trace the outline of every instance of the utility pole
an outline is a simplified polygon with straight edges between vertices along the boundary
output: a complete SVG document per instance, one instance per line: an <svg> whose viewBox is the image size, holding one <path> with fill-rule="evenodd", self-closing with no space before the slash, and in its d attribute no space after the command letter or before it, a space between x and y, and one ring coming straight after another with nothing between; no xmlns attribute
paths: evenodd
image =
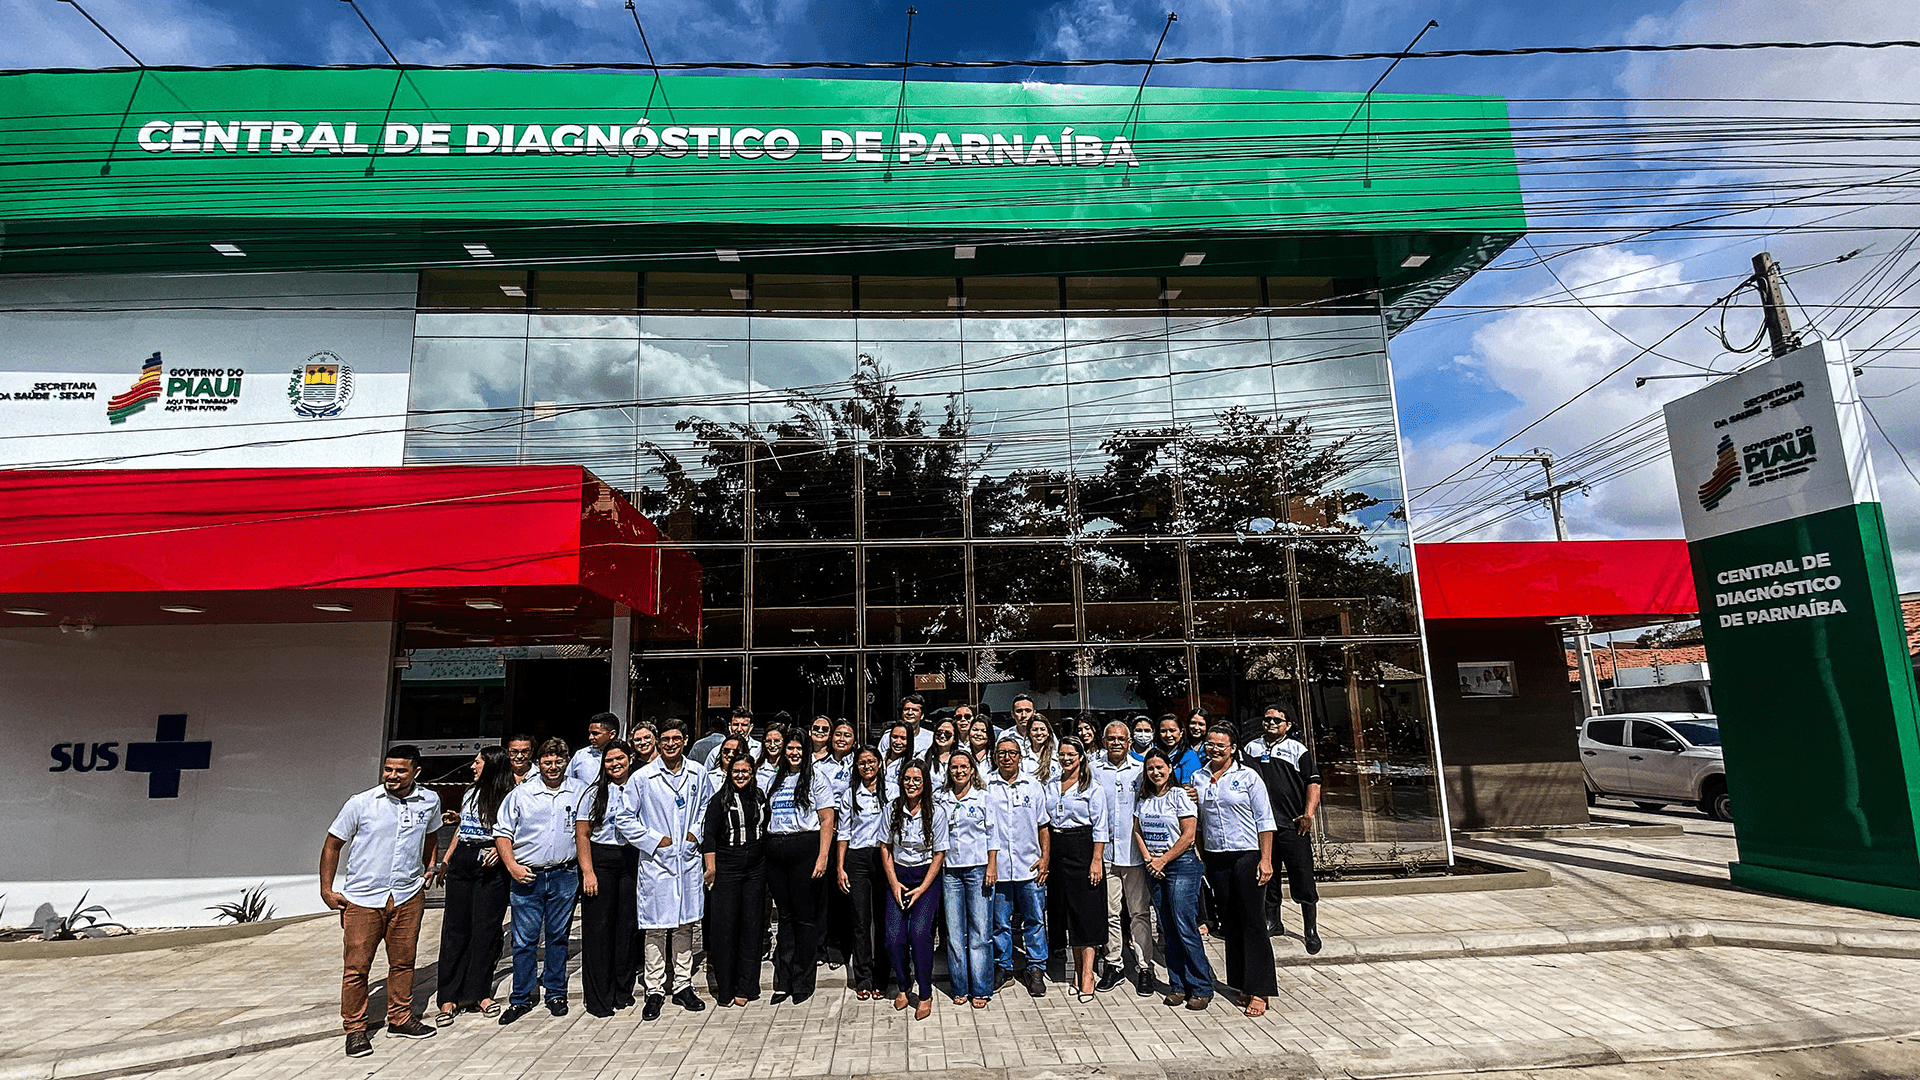
<svg viewBox="0 0 1920 1080"><path fill-rule="evenodd" d="M1546 486L1541 492L1525 492L1524 499L1546 503L1551 511L1557 541L1570 540L1562 506L1562 497L1566 492L1585 487L1581 481L1554 482L1554 454L1543 448L1535 448L1526 454L1514 455L1495 455L1494 461L1540 464L1544 470ZM1585 716L1599 715L1602 711L1597 675L1590 643L1587 636L1591 631L1591 623L1585 615L1580 615L1557 623L1573 633Z"/></svg>
<svg viewBox="0 0 1920 1080"><path fill-rule="evenodd" d="M1769 253L1762 252L1753 257L1754 275L1752 279L1762 298L1766 331L1769 338L1772 356L1778 357L1802 346L1800 337L1793 329L1786 302L1784 280L1780 268Z"/></svg>

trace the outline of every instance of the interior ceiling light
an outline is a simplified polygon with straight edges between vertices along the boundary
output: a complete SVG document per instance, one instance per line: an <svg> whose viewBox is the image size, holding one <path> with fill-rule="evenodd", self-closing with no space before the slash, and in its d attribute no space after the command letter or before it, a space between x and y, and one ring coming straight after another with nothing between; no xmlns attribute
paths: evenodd
<svg viewBox="0 0 1920 1080"><path fill-rule="evenodd" d="M1163 301L1170 301L1176 299L1181 294L1181 289L1162 289L1159 294L1159 299Z"/></svg>
<svg viewBox="0 0 1920 1080"><path fill-rule="evenodd" d="M960 308L964 307L964 298L956 295L948 297L948 306L952 308Z"/></svg>
<svg viewBox="0 0 1920 1080"><path fill-rule="evenodd" d="M736 263L740 261L740 257L737 249L716 249L715 254L718 261Z"/></svg>
<svg viewBox="0 0 1920 1080"><path fill-rule="evenodd" d="M1415 252L1408 255L1401 261L1400 266L1404 268L1417 268L1422 266L1430 260L1431 254Z"/></svg>
<svg viewBox="0 0 1920 1080"><path fill-rule="evenodd" d="M465 606L477 610L502 610L505 606L500 600L488 597L475 597L464 599Z"/></svg>
<svg viewBox="0 0 1920 1080"><path fill-rule="evenodd" d="M313 608L320 611L339 613L345 613L353 611L353 604L341 602L321 602L312 604Z"/></svg>
<svg viewBox="0 0 1920 1080"><path fill-rule="evenodd" d="M798 627L792 628L792 632L799 634L815 633L817 629L810 627Z"/></svg>
<svg viewBox="0 0 1920 1080"><path fill-rule="evenodd" d="M1181 259L1179 265L1188 268L1200 266L1204 261L1206 257L1206 252L1190 252L1184 254Z"/></svg>
<svg viewBox="0 0 1920 1080"><path fill-rule="evenodd" d="M238 245L228 242L214 242L209 245L219 254L229 257L244 257L245 253Z"/></svg>
<svg viewBox="0 0 1920 1080"><path fill-rule="evenodd" d="M35 617L49 616L51 612L43 609L23 607L11 607L3 609L6 613L18 616Z"/></svg>
<svg viewBox="0 0 1920 1080"><path fill-rule="evenodd" d="M468 255L474 258L485 259L493 259L494 255L485 243L469 243L462 244Z"/></svg>
<svg viewBox="0 0 1920 1080"><path fill-rule="evenodd" d="M976 257L976 245L956 245L954 249L954 257L958 260L970 260Z"/></svg>
<svg viewBox="0 0 1920 1080"><path fill-rule="evenodd" d="M171 613L182 614L202 614L206 612L205 608L197 606L180 604L182 605L162 605L161 610Z"/></svg>
<svg viewBox="0 0 1920 1080"><path fill-rule="evenodd" d="M501 292L507 296L511 297L524 298L527 294L522 286L509 284L503 284L499 286Z"/></svg>
<svg viewBox="0 0 1920 1080"><path fill-rule="evenodd" d="M738 301L745 301L749 299L749 289L736 287L729 290L732 298Z"/></svg>

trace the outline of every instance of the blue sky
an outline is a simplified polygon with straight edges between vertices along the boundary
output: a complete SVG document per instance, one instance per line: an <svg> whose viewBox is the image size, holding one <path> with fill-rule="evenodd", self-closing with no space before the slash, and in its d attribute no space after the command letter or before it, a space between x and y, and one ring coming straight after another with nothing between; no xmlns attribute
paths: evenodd
<svg viewBox="0 0 1920 1080"><path fill-rule="evenodd" d="M1887 162L1840 164L1859 149L1838 135L1825 147L1818 132L1746 152L1722 140L1663 166L1627 142L1611 162L1555 178L1569 151L1551 144L1525 152L1533 244L1543 254L1602 239L1611 243L1554 257L1555 281L1522 245L1393 344L1408 474L1416 489L1481 454L1664 335L1739 279L1752 252L1769 247L1788 266L1820 264L1858 246L1868 252L1849 264L1815 266L1794 276L1795 293L1812 314L1896 252L1903 228L1920 227L1903 187L1860 188L1798 208L1754 212L1729 220L1761 231L1634 238L1629 234L1734 196L1705 189L1732 180L1762 204L1799 192L1794 182L1859 181L1913 159L1914 143L1885 143ZM1422 47L1455 48L1677 41L1918 37L1920 22L1911 0L1698 0L1591 4L1391 0L1206 2L1183 5L1165 48L1169 56L1399 49L1429 18L1440 21ZM1920 118L1920 108L1822 103L1772 107L1656 98L1750 96L1920 102L1920 63L1902 53L1829 52L1430 60L1403 62L1383 89L1506 95L1524 129L1555 121L1637 132L1668 117L1711 123L1733 111L1799 115L1837 131L1862 114ZM385 59L346 4L330 0L85 0L87 7L149 63L374 62ZM400 58L410 62L642 60L622 0L359 0ZM659 60L897 59L907 4L861 0L637 0ZM1159 35L1168 6L1139 0L1061 0L1051 3L917 1L913 55L921 59L1146 56ZM1508 448L1544 445L1565 455L1627 426L1693 385L1676 379L1633 388L1633 376L1739 363L1703 331L1691 326ZM97 66L123 61L74 11L52 0L0 0L0 67ZM1661 458L1603 483L1568 507L1576 536L1678 536L1671 471ZM1159 68L1156 84L1364 91L1385 66L1377 62ZM1920 582L1920 490L1884 441L1875 449L1904 578ZM1889 395L1877 416L1920 462L1920 410L1899 394L1918 353L1879 354L1864 389ZM1442 538L1501 511L1455 520L1450 503L1509 495L1517 479L1480 469L1416 506L1415 522L1442 525L1425 538ZM1551 529L1536 511L1480 527L1469 539L1545 538ZM1854 346L1901 344L1896 317L1846 326ZM1090 69L1038 77L1131 82L1137 71ZM1582 205L1611 196L1623 201L1557 215L1543 211L1571 191ZM1728 320L1739 337L1751 332L1751 311L1736 310ZM1838 212L1829 232L1793 227ZM1826 311L1821 330L1840 329L1846 310ZM1019 70L975 77L1022 78Z"/></svg>

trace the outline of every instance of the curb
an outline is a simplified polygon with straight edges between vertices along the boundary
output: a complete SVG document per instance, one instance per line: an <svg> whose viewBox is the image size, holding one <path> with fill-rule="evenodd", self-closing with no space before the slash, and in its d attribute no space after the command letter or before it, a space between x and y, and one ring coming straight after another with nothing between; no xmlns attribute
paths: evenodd
<svg viewBox="0 0 1920 1080"><path fill-rule="evenodd" d="M330 916L331 911L226 926L200 927L65 941L17 941L0 945L0 961L109 955L163 950L180 947L211 944L263 936L287 926Z"/></svg>
<svg viewBox="0 0 1920 1080"><path fill-rule="evenodd" d="M1276 958L1279 968L1457 958L1679 948L1732 947L1762 950L1835 954L1900 959L1920 959L1920 930L1874 930L1701 919L1677 919L1621 924L1326 939L1324 951L1316 956L1290 955Z"/></svg>
<svg viewBox="0 0 1920 1080"><path fill-rule="evenodd" d="M320 1005L296 1012L224 1024L190 1034L162 1035L122 1041L105 1047L70 1050L55 1053L15 1055L0 1063L0 1080L97 1080L195 1064L342 1035L337 1005Z"/></svg>
<svg viewBox="0 0 1920 1080"><path fill-rule="evenodd" d="M1597 822L1587 825L1523 827L1504 827L1454 830L1455 840L1532 840L1597 837L1638 839L1673 838L1687 835L1682 824L1611 824Z"/></svg>

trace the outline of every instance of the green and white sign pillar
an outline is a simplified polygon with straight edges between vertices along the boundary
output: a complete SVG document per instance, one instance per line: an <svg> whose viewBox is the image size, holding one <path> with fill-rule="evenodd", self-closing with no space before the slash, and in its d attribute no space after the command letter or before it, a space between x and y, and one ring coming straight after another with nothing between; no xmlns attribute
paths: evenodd
<svg viewBox="0 0 1920 1080"><path fill-rule="evenodd" d="M1665 416L1721 726L1740 860L1731 866L1733 882L1748 888L1920 918L1920 734L1916 728L1916 697L1881 504L1866 445L1865 417L1843 344L1817 341L1666 405Z"/></svg>

